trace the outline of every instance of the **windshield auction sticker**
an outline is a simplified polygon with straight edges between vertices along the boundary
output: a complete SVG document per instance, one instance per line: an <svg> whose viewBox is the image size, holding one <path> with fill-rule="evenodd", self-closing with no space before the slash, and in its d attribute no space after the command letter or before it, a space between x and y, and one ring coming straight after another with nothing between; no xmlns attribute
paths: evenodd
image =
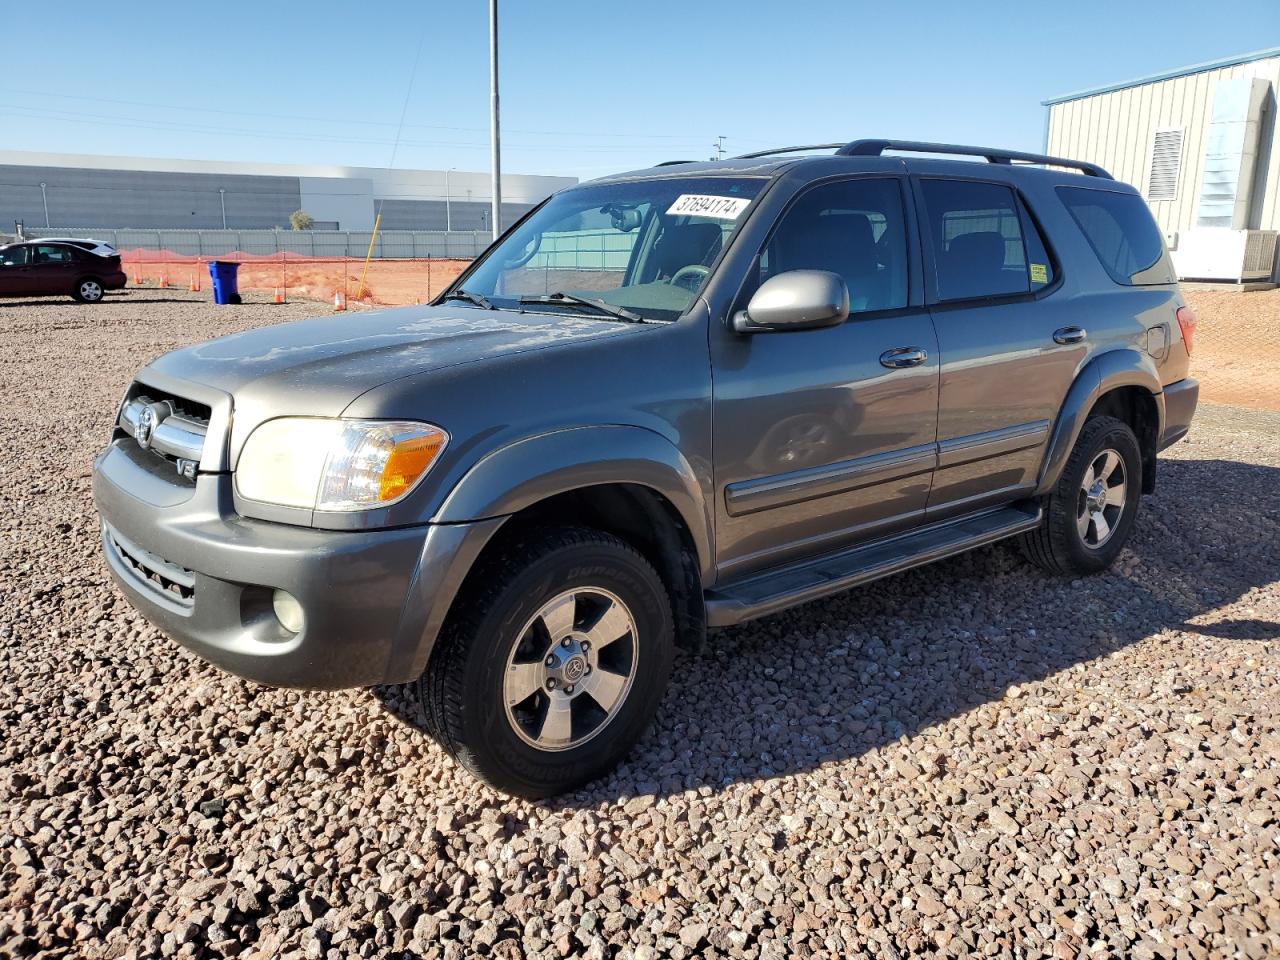
<svg viewBox="0 0 1280 960"><path fill-rule="evenodd" d="M670 215L688 215L730 220L736 219L749 204L750 200L746 198L706 195L686 195L679 196L666 212Z"/></svg>

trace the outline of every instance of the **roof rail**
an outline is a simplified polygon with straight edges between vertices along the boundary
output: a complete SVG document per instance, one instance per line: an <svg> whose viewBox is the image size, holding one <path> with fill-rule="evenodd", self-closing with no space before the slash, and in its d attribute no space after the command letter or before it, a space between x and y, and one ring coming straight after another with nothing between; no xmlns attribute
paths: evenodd
<svg viewBox="0 0 1280 960"><path fill-rule="evenodd" d="M990 163L1009 165L1015 162L1056 166L1078 169L1087 175L1104 179L1114 179L1110 173L1100 166L1091 163L1046 155L954 144L874 139L864 139L850 142L839 147L835 153L840 156L880 156L885 150L984 157Z"/></svg>
<svg viewBox="0 0 1280 960"><path fill-rule="evenodd" d="M774 148L738 155L732 159L756 159L781 154L827 149L835 150L846 145L842 143L822 144Z"/></svg>

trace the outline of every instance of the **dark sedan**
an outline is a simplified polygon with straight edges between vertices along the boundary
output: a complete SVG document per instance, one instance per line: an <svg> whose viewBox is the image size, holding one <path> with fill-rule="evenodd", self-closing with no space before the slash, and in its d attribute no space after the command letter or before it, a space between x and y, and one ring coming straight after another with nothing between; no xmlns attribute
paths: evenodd
<svg viewBox="0 0 1280 960"><path fill-rule="evenodd" d="M37 240L0 246L0 297L15 297L68 295L81 302L92 303L101 301L106 291L124 288L127 281L119 255L98 255L68 242L50 242Z"/></svg>

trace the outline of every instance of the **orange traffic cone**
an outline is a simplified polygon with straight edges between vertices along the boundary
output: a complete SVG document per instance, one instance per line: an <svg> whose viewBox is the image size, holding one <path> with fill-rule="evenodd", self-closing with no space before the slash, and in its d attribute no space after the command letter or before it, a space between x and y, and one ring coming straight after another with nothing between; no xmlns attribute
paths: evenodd
<svg viewBox="0 0 1280 960"><path fill-rule="evenodd" d="M166 274L162 273L159 278L158 283L159 288L163 289L168 288L169 284L168 279Z"/></svg>
<svg viewBox="0 0 1280 960"><path fill-rule="evenodd" d="M273 295L273 303L278 304L282 304L285 302L284 297L279 287L275 287Z"/></svg>
<svg viewBox="0 0 1280 960"><path fill-rule="evenodd" d="M335 291L333 305L335 313L336 312L346 311L346 300L345 291L339 290Z"/></svg>

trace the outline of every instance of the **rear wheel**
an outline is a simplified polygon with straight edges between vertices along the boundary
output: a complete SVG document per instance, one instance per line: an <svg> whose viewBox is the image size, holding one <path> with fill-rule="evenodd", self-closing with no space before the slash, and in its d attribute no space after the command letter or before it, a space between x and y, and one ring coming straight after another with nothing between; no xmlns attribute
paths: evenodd
<svg viewBox="0 0 1280 960"><path fill-rule="evenodd" d="M1141 498L1142 464L1139 444L1131 428L1119 419L1102 416L1088 419L1052 493L1047 497L1045 522L1022 538L1024 554L1039 566L1058 573L1087 574L1103 570L1115 560L1131 534Z"/></svg>
<svg viewBox="0 0 1280 960"><path fill-rule="evenodd" d="M96 303L103 299L105 291L101 281L91 276L77 281L72 293L74 299L83 303Z"/></svg>
<svg viewBox="0 0 1280 960"><path fill-rule="evenodd" d="M574 528L539 532L510 549L471 580L477 586L460 596L417 689L434 735L464 767L500 791L537 799L563 792L606 773L627 753L654 715L670 675L674 632L670 601L664 585L650 564L625 541L598 531Z"/></svg>

